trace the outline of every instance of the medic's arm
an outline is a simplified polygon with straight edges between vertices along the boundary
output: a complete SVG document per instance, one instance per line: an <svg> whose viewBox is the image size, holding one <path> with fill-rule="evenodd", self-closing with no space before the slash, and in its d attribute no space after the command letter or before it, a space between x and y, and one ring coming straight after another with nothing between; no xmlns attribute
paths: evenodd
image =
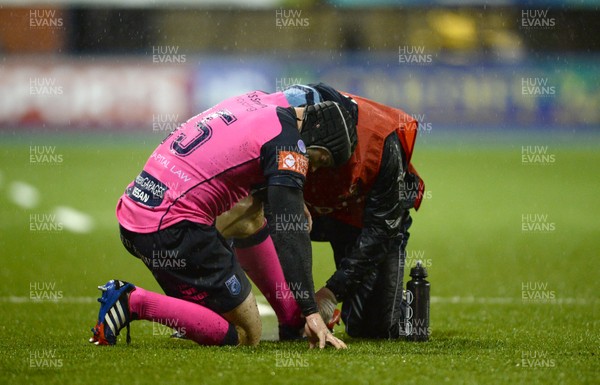
<svg viewBox="0 0 600 385"><path fill-rule="evenodd" d="M363 217L363 228L352 251L348 257L343 259L338 269L327 282L326 287L331 290L339 301L343 301L348 291L361 284L364 278L379 264L395 242L395 238L402 235L402 222L403 216L407 211L402 203L404 183L401 145L396 134L392 133L385 141L380 172L372 189L368 194Z"/></svg>

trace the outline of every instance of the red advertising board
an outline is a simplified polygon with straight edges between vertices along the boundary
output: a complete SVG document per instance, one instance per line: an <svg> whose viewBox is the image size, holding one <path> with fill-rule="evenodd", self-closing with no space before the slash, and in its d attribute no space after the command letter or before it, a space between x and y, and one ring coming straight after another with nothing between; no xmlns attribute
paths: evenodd
<svg viewBox="0 0 600 385"><path fill-rule="evenodd" d="M0 129L24 125L69 128L95 127L100 128L149 128L159 116L176 116L183 119L191 113L191 104L189 88L190 70L186 65L166 65L129 58L77 60L57 59L51 62L46 58L11 58L4 61L0 66Z"/></svg>

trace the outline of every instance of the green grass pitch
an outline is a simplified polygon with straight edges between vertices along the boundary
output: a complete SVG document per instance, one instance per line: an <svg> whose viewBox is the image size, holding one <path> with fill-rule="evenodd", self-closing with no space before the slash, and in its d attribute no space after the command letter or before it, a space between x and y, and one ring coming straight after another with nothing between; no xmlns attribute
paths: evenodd
<svg viewBox="0 0 600 385"><path fill-rule="evenodd" d="M132 345L126 346L123 335L115 347L94 347L87 342L98 311L96 286L112 278L124 279L151 290L160 290L142 263L129 255L119 242L114 206L127 183L136 175L161 137L149 135L139 138L113 135L60 135L0 136L0 254L2 258L0 294L0 384L135 384L150 383L197 384L330 383L341 384L596 384L600 382L599 283L600 218L599 191L600 142L598 135L446 135L433 133L419 137L414 160L427 185L426 199L414 219L408 251L409 259L423 259L429 268L432 291L430 342L368 341L349 338L339 326L335 332L349 344L347 351L308 351L306 343L275 343L276 323L272 316L264 316L264 341L258 348L202 347L191 342L168 339L169 331L147 322L132 323ZM80 233L52 226L36 230L35 224L54 217L44 217L60 206L73 208L93 219L93 230ZM332 260L326 245L314 244L315 285L320 288L331 272ZM38 197L20 206L14 202L31 194L15 188L15 182L23 182L37 189ZM32 158L44 149L61 157ZM546 157L522 157L540 149ZM30 297L43 295L58 299L35 301Z"/></svg>

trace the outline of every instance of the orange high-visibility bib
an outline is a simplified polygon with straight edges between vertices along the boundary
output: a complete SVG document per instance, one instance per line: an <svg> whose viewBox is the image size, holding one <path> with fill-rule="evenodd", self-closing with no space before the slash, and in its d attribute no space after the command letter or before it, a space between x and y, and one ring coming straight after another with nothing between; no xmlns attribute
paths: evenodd
<svg viewBox="0 0 600 385"><path fill-rule="evenodd" d="M380 169L385 139L393 132L397 134L405 154L408 165L407 172L419 176L410 162L417 135L418 122L402 110L389 107L359 96L343 93L355 100L358 105L358 123L357 127L358 143L352 156L347 163L337 168L322 168L308 174L304 190L304 197L312 216L328 215L348 224L358 227L362 227L363 214L366 198L377 178ZM416 178L419 182L418 191L413 207L419 209L424 189L424 185L420 178Z"/></svg>

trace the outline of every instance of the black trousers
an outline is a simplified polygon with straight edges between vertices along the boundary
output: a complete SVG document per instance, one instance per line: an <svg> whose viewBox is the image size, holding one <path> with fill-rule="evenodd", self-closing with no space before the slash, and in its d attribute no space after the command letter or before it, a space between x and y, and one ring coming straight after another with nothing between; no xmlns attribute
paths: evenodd
<svg viewBox="0 0 600 385"><path fill-rule="evenodd" d="M396 339L404 335L405 305L402 300L404 268L406 256L406 246L409 236L408 229L413 222L407 210L402 219L403 232L401 236L388 240L389 244L388 252L378 265L372 267L362 279L360 284L351 288L343 300L341 317L346 327L346 331L351 337ZM350 257L362 230L327 216L314 218L311 236L312 241L326 241L330 243L333 250L336 268L340 267L342 259Z"/></svg>
<svg viewBox="0 0 600 385"><path fill-rule="evenodd" d="M121 242L130 253L144 262L164 291L166 295L202 305L220 314L231 311L245 300L251 290L251 285L230 247L214 227L188 221L183 221L157 232L145 234L132 232L120 226Z"/></svg>

